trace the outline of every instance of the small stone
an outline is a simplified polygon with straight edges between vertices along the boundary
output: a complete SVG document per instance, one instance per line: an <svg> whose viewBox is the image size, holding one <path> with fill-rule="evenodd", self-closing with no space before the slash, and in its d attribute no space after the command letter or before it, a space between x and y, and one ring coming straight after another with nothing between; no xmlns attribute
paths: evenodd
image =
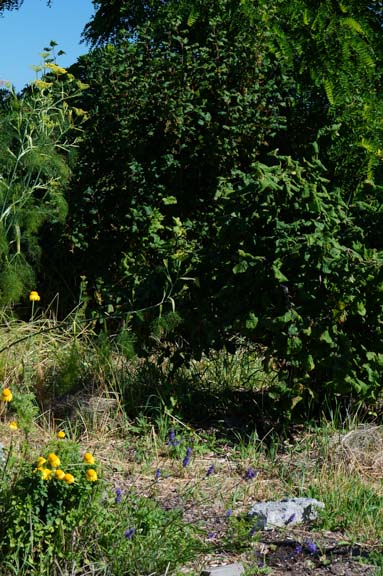
<svg viewBox="0 0 383 576"><path fill-rule="evenodd" d="M231 564L207 568L201 573L201 576L238 576L243 575L245 571L243 565L239 563L235 563Z"/></svg>
<svg viewBox="0 0 383 576"><path fill-rule="evenodd" d="M249 512L249 516L255 517L256 521L253 527L258 530L270 530L276 527L282 527L314 520L317 516L317 509L324 509L324 503L312 498L292 498L279 501L273 501L258 503L253 506Z"/></svg>

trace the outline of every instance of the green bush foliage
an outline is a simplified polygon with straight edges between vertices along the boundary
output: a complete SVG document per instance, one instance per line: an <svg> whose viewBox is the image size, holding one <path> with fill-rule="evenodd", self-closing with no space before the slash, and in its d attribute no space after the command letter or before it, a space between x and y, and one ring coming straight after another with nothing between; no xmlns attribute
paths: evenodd
<svg viewBox="0 0 383 576"><path fill-rule="evenodd" d="M96 290L106 311L111 302L115 309L127 312L133 308L164 304L169 312L173 304L171 298L188 297L191 287L198 284L195 269L202 246L208 244L215 229L216 192L220 184L235 177L236 170L246 171L284 125L281 111L288 96L290 80L283 81L279 62L267 45L265 37L269 34L257 25L242 26L243 14L236 3L221 1L207 5L201 2L201 9L188 24L174 16L161 31L149 24L140 30L133 42L127 41L97 49L79 62L75 72L90 85L83 105L91 114L82 147L70 201L70 215L68 231L77 269L88 276L90 293Z"/></svg>
<svg viewBox="0 0 383 576"><path fill-rule="evenodd" d="M59 251L51 236L45 236L44 281L55 268L75 295L86 284L87 311L106 329L133 327L136 332L124 349L142 348L176 338L193 355L234 342L238 336L252 340L265 350L265 364L279 369L284 378L268 394L286 399L286 408L320 406L323 398L350 395L362 401L376 401L381 389L382 352L380 342L381 304L381 241L379 237L382 145L381 63L383 52L380 38L381 12L368 2L316 2L279 0L271 6L267 1L198 0L134 2L95 2L96 14L83 33L94 49L72 68L90 90L48 60L43 73L49 73L21 98L10 96L3 99L5 132L0 153L5 160L3 232L1 236L0 303L18 299L32 279L39 253L39 233L44 223L63 222L67 199L70 212L65 231L66 246ZM86 130L67 198L62 193L70 173L62 154L61 136L73 136L74 119L87 119ZM31 149L21 142L21 157L16 145L27 117L37 142ZM61 94L48 122L41 100L47 105L54 95ZM67 92L78 99L73 109L66 104ZM64 151L67 155L76 140L65 140ZM50 158L40 169L42 153ZM164 355L178 347L161 347ZM23 107L30 102L36 117Z"/></svg>
<svg viewBox="0 0 383 576"><path fill-rule="evenodd" d="M116 43L99 47L78 62L76 73L91 86L82 105L91 112L77 168L68 227L74 266L89 279L91 304L108 315L140 319L152 326L157 340L178 332L196 354L202 350L227 344L234 335L242 335L266 347L266 361L283 372L284 378L270 395L287 399L286 409L321 405L322 398L346 395L373 402L381 392L382 352L380 343L381 261L380 244L373 232L380 211L374 199L379 187L379 172L371 172L378 159L374 146L355 147L358 138L372 130L377 143L381 134L360 91L368 85L373 67L371 19L357 21L355 8L333 13L331 1L322 6L314 27L312 12L280 3L275 7L218 0L210 2L169 3L155 13L141 14L141 25L134 28L134 40L115 34ZM305 74L305 53L316 51L310 74ZM352 40L349 51L331 60L331 53ZM330 90L337 68L340 85L336 95ZM300 113L311 129L307 135L297 121ZM351 144L351 160L342 150L348 137ZM325 52L325 30L330 36L331 52ZM355 114L348 112L350 98L357 103ZM351 184L349 177L352 161L357 167ZM366 111L355 132L351 126ZM356 78L355 91L346 96ZM322 155L331 167L322 164Z"/></svg>

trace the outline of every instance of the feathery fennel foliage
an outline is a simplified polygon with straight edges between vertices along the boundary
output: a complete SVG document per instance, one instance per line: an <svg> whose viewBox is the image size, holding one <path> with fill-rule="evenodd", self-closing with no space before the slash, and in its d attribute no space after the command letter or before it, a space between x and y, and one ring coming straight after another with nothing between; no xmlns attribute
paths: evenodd
<svg viewBox="0 0 383 576"><path fill-rule="evenodd" d="M16 302L30 289L40 254L38 234L43 224L64 221L67 211L64 191L70 177L68 155L77 144L81 132L80 124L84 116L70 106L70 99L80 93L81 89L75 79L63 69L50 62L48 51L45 56L44 64L40 69L45 78L36 80L20 95L11 88L3 91L0 108L0 304Z"/></svg>

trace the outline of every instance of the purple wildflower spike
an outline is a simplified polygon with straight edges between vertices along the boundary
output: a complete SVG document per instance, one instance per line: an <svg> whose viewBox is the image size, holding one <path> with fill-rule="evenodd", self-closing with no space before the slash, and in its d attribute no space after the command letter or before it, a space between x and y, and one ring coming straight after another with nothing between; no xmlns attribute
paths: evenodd
<svg viewBox="0 0 383 576"><path fill-rule="evenodd" d="M244 477L246 480L250 480L253 479L257 476L257 472L253 467L249 467L246 472Z"/></svg>
<svg viewBox="0 0 383 576"><path fill-rule="evenodd" d="M125 531L124 536L125 534L126 539L131 540L133 537L135 532L135 528L129 528L129 529Z"/></svg>
<svg viewBox="0 0 383 576"><path fill-rule="evenodd" d="M122 498L122 492L121 488L117 487L115 491L115 503L118 504L121 502Z"/></svg>

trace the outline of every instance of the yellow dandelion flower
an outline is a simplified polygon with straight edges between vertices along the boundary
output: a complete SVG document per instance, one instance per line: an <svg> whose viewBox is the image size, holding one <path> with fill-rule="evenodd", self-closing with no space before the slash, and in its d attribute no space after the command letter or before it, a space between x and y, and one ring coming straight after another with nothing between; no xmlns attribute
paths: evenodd
<svg viewBox="0 0 383 576"><path fill-rule="evenodd" d="M41 474L42 479L44 480L48 480L50 479L52 474L52 470L45 468L40 468L39 470Z"/></svg>
<svg viewBox="0 0 383 576"><path fill-rule="evenodd" d="M9 428L13 431L18 430L18 425L16 421L11 421L9 424Z"/></svg>
<svg viewBox="0 0 383 576"><path fill-rule="evenodd" d="M29 296L29 300L32 302L36 301L40 301L40 296L38 292L36 291L31 291Z"/></svg>
<svg viewBox="0 0 383 576"><path fill-rule="evenodd" d="M5 402L11 402L13 398L13 395L10 389L8 388L4 388L2 391L1 396L1 400Z"/></svg>
<svg viewBox="0 0 383 576"><path fill-rule="evenodd" d="M75 479L73 475L69 473L65 473L67 474L64 474L63 481L67 483L68 484L73 484L75 481Z"/></svg>
<svg viewBox="0 0 383 576"><path fill-rule="evenodd" d="M56 469L55 471L55 475L56 479L60 480L64 480L65 476L66 475L64 471L60 469Z"/></svg>
<svg viewBox="0 0 383 576"><path fill-rule="evenodd" d="M47 458L47 459L49 463L52 468L59 468L61 462L58 456L53 453L50 453Z"/></svg>
<svg viewBox="0 0 383 576"><path fill-rule="evenodd" d="M87 464L93 465L95 463L95 459L91 453L90 452L86 452L83 457L83 461Z"/></svg>
<svg viewBox="0 0 383 576"><path fill-rule="evenodd" d="M57 437L60 439L64 439L66 435L64 431L58 431L57 433Z"/></svg>
<svg viewBox="0 0 383 576"><path fill-rule="evenodd" d="M97 473L94 469L88 469L86 472L86 479L91 482L96 482L98 478Z"/></svg>
<svg viewBox="0 0 383 576"><path fill-rule="evenodd" d="M47 460L43 457L39 457L37 460L37 468L41 468L46 462Z"/></svg>

